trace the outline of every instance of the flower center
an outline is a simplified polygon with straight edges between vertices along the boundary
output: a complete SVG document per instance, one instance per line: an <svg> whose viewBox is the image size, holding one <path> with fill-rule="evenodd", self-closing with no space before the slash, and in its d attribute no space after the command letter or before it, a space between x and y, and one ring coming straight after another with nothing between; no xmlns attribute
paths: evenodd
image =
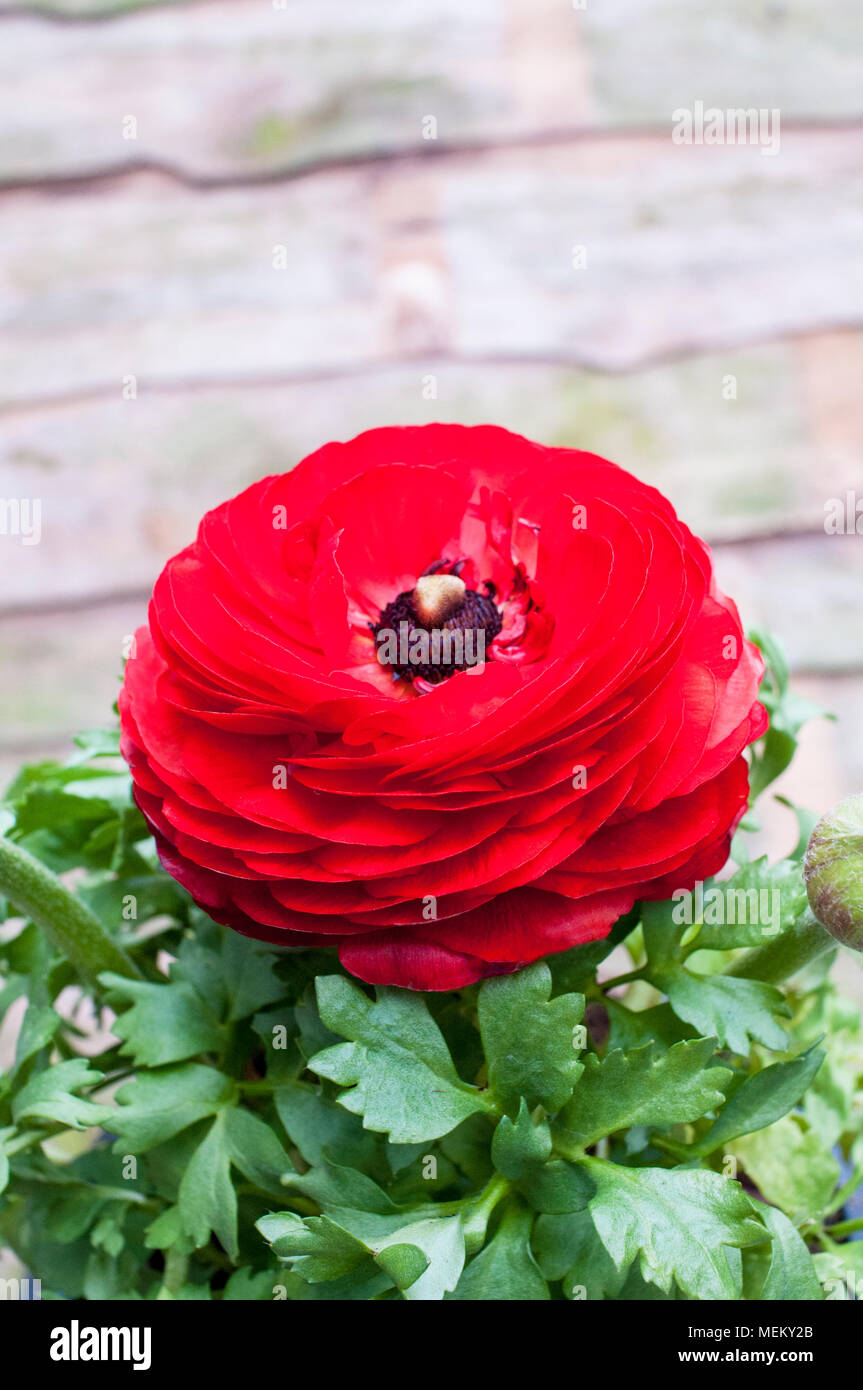
<svg viewBox="0 0 863 1390"><path fill-rule="evenodd" d="M503 626L502 614L493 601L494 586L486 582L486 595L470 589L455 574L427 574L419 579L413 590L402 592L381 611L378 623L372 626L379 663L392 669L394 677L436 685L458 672L483 664L488 657L488 648Z"/></svg>

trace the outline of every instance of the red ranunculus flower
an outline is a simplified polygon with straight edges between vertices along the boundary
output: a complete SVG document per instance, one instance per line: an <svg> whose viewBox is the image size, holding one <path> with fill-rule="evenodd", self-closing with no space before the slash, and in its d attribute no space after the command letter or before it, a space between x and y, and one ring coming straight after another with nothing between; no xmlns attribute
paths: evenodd
<svg viewBox="0 0 863 1390"><path fill-rule="evenodd" d="M140 629L121 699L124 746L140 807L154 831L163 865L219 923L284 946L337 946L344 967L366 981L433 990L455 988L607 934L617 918L639 898L660 898L720 869L747 799L746 745L765 730L766 714L757 701L761 655L744 640L736 607L714 587L710 556L659 492L594 454L537 445L498 427L432 426L373 430L346 444L328 444L286 475L268 477L204 516L196 541L169 562L156 584L147 628Z"/></svg>

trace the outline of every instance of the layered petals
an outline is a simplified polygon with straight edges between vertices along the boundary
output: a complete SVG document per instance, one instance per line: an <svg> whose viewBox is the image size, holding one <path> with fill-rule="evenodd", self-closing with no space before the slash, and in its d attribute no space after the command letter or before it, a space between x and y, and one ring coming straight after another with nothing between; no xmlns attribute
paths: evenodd
<svg viewBox="0 0 863 1390"><path fill-rule="evenodd" d="M545 448L495 427L432 426L371 431L348 443L327 445L287 474L266 478L203 518L196 541L165 566L127 667L120 703L124 745L139 807L154 831L162 864L217 921L285 947L336 946L344 967L364 980L427 990L455 988L602 936L637 899L664 896L721 867L749 794L744 748L764 732L767 716L757 700L762 658L744 638L735 605L716 590L710 556L660 494L606 460L578 451ZM433 672L412 655L393 667L381 658L379 622L397 599L424 633L417 596L429 575L451 606L441 617L461 638L471 612L496 615L483 659Z"/></svg>

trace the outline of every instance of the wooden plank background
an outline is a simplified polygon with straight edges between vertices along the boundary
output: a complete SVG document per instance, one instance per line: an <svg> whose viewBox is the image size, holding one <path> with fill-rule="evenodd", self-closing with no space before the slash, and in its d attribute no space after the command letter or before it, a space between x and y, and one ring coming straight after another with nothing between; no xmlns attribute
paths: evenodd
<svg viewBox="0 0 863 1390"><path fill-rule="evenodd" d="M726 0L720 7L651 0L193 0L0 0L0 498L40 498L44 517L39 546L0 535L0 771L6 776L23 757L63 753L75 728L102 722L115 695L123 638L139 620L161 563L191 537L201 512L265 472L289 467L323 440L391 421L492 420L550 442L603 452L659 486L714 547L720 576L750 621L774 628L788 644L801 689L839 712L839 723L813 725L784 788L818 810L863 782L863 539L824 534L824 503L863 485L863 14L857 0ZM678 146L670 140L674 110L695 103L780 109L781 149L773 156L752 145ZM777 808L770 843L783 849L792 828Z"/></svg>

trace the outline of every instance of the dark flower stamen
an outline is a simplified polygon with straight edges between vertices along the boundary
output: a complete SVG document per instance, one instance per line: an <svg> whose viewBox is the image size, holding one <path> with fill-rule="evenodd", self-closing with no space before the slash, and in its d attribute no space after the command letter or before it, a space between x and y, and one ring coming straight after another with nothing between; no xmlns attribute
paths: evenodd
<svg viewBox="0 0 863 1390"><path fill-rule="evenodd" d="M486 585L488 593L484 595L468 588L453 574L431 574L422 577L412 591L402 592L382 610L377 625L372 625L379 661L391 668L395 676L411 681L421 679L432 685L440 683L456 673L487 660L489 646L502 629L502 615L490 596L494 586Z"/></svg>

